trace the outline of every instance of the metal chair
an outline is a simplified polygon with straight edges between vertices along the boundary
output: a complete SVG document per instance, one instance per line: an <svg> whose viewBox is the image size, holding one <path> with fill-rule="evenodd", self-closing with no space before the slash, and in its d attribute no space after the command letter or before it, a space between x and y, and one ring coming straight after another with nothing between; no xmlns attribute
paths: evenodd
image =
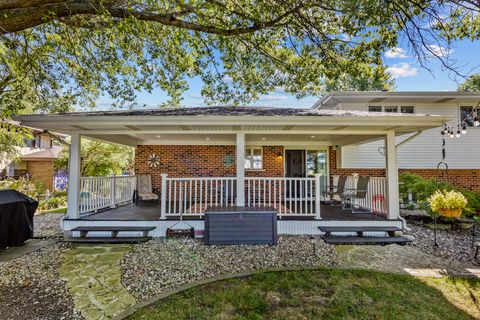
<svg viewBox="0 0 480 320"><path fill-rule="evenodd" d="M365 199L367 195L370 177L366 176L359 176L358 179L356 189L352 190L347 190L341 195L342 209L346 210L350 209L352 213L368 213L372 211L369 209L360 208L357 203L358 200Z"/></svg>
<svg viewBox="0 0 480 320"><path fill-rule="evenodd" d="M329 197L331 206L339 206L342 204L341 200L341 196L345 191L346 184L347 180L347 176L339 176L339 178L336 186L332 185L329 190L323 193L324 197ZM340 197L340 201L336 201L340 204L335 205L334 203L334 199L335 195Z"/></svg>
<svg viewBox="0 0 480 320"><path fill-rule="evenodd" d="M159 200L159 195L154 191L156 191L152 186L152 179L150 174L137 174L137 183L133 198L136 205L140 202L140 206L142 206L142 202L152 200L156 201Z"/></svg>

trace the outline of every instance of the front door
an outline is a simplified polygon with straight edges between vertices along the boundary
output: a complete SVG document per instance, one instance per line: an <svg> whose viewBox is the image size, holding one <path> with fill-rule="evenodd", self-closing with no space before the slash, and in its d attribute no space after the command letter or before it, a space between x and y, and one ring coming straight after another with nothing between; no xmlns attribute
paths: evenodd
<svg viewBox="0 0 480 320"><path fill-rule="evenodd" d="M306 173L305 166L305 150L285 150L286 173L286 177L305 177Z"/></svg>

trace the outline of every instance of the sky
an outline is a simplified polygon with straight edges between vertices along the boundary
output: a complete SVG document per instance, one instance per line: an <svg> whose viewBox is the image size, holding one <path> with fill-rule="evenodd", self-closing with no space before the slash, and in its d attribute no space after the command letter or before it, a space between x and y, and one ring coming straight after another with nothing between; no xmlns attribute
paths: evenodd
<svg viewBox="0 0 480 320"><path fill-rule="evenodd" d="M410 51L407 46L401 46L394 48L384 54L384 61L396 84L395 91L455 91L459 83L464 82L463 78L456 76L450 71L443 69L440 61L433 57L428 62L429 71L421 66ZM431 48L440 55L448 55L464 76L480 72L480 42L472 42L467 40L458 42L450 49L435 46ZM263 96L251 105L305 108L311 107L319 98L311 96L298 100L292 95L279 90ZM200 79L193 79L188 82L190 88L184 95L183 105L189 107L204 106L203 99L200 93L202 84ZM137 92L137 99L138 105L144 105L148 108L154 108L168 99L167 95L159 89L155 89L152 93L144 92ZM111 103L106 99L100 99L99 106L107 107Z"/></svg>

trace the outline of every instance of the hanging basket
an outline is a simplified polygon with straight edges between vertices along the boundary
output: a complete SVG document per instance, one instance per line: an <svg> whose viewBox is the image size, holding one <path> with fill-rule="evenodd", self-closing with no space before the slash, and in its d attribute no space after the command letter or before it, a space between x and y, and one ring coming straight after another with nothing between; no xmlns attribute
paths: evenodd
<svg viewBox="0 0 480 320"><path fill-rule="evenodd" d="M462 210L463 209L440 209L438 210L441 216L446 217L453 218L457 218L461 216Z"/></svg>

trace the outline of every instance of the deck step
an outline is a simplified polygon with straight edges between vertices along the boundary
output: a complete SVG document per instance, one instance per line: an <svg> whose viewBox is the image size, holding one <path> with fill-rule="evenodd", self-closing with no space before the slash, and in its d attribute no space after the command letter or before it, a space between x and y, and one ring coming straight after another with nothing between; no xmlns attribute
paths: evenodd
<svg viewBox="0 0 480 320"><path fill-rule="evenodd" d="M407 243L412 242L412 239L407 237L402 236L394 237L364 237L348 236L343 237L322 237L325 242L329 244L345 245L350 244L359 245L363 244L364 245L377 245L398 244L403 245Z"/></svg>
<svg viewBox="0 0 480 320"><path fill-rule="evenodd" d="M357 233L358 236L361 237L363 236L364 232L387 232L390 237L394 237L396 232L402 231L402 229L394 226L350 226L346 227L328 226L319 226L318 229L323 232L324 232L326 237L330 237L334 233Z"/></svg>
<svg viewBox="0 0 480 320"><path fill-rule="evenodd" d="M124 231L151 231L155 229L157 227L146 226L148 227L122 226L114 226L116 227L110 226L84 226L80 227L76 227L70 231L119 231L117 232Z"/></svg>
<svg viewBox="0 0 480 320"><path fill-rule="evenodd" d="M137 243L149 241L152 237L72 237L68 238L64 239L65 242L82 243Z"/></svg>

